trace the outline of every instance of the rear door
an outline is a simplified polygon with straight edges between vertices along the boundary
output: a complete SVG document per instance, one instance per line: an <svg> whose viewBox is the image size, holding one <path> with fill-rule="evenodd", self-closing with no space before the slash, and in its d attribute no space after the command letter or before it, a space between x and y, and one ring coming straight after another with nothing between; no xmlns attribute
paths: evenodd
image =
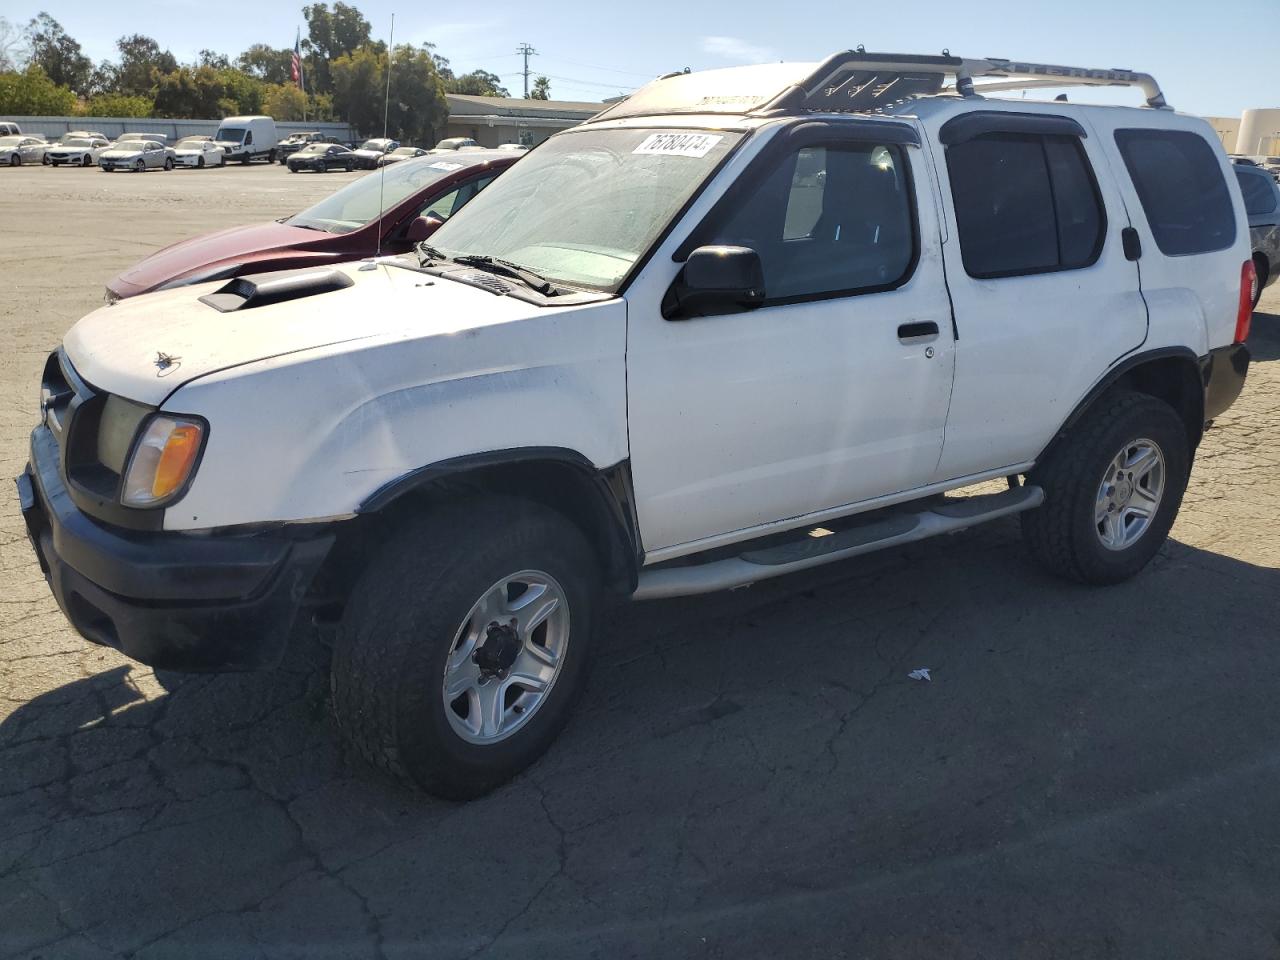
<svg viewBox="0 0 1280 960"><path fill-rule="evenodd" d="M941 115L929 121L947 221L944 255L958 331L955 382L943 449L934 480L943 481L1031 462L1094 383L1118 358L1140 346L1147 336L1147 316L1136 263L1126 258L1121 233L1130 223L1098 138L1075 118L1028 105L1012 111L994 103L990 109Z"/></svg>

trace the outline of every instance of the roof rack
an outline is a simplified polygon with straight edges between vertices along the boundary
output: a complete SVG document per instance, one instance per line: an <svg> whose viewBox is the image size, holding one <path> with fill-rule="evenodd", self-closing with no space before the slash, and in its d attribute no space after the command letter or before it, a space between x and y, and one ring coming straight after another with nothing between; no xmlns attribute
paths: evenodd
<svg viewBox="0 0 1280 960"><path fill-rule="evenodd" d="M868 53L861 47L829 56L809 76L749 112L757 114L803 110L830 112L867 112L880 110L914 96L953 92L965 97L979 96L985 91L1051 86L1136 86L1142 88L1148 107L1162 109L1168 106L1153 76L1124 69L1102 69L1047 65L998 58L972 59L953 57L945 49L940 57L886 53ZM976 86L975 77L997 78L994 82ZM945 87L948 77L955 81Z"/></svg>

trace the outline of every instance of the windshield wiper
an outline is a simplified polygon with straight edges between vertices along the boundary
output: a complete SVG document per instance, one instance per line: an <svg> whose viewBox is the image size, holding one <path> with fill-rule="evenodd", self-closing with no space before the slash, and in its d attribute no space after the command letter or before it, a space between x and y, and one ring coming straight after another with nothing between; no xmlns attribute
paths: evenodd
<svg viewBox="0 0 1280 960"><path fill-rule="evenodd" d="M546 278L520 265L510 261L485 255L463 255L452 258L454 263L482 268L494 273L520 280L536 292L546 296L553 296L557 291L553 283Z"/></svg>
<svg viewBox="0 0 1280 960"><path fill-rule="evenodd" d="M443 262L449 259L443 252L427 243L423 242L418 245L417 249L422 255L419 260L419 267L426 266L432 262Z"/></svg>

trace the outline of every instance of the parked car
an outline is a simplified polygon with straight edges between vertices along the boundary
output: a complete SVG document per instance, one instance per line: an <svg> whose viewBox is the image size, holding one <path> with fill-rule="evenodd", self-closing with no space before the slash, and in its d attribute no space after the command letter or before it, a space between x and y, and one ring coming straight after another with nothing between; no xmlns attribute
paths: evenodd
<svg viewBox="0 0 1280 960"><path fill-rule="evenodd" d="M43 138L27 135L9 135L0 137L0 164L7 164L11 166L19 166L26 163L33 163L42 162L49 145Z"/></svg>
<svg viewBox="0 0 1280 960"><path fill-rule="evenodd" d="M170 150L158 141L133 139L120 141L101 152L98 162L101 169L107 173L117 170L127 170L141 172L151 169L171 170L176 165Z"/></svg>
<svg viewBox="0 0 1280 960"><path fill-rule="evenodd" d="M74 139L99 139L104 140L110 143L111 139L101 132L97 131L92 131L78 130L76 131L69 131L59 137L57 143L61 144Z"/></svg>
<svg viewBox="0 0 1280 960"><path fill-rule="evenodd" d="M377 162L377 166L383 166L408 159L425 156L430 152L425 149L416 147L408 147L402 146L380 157Z"/></svg>
<svg viewBox="0 0 1280 960"><path fill-rule="evenodd" d="M308 170L326 174L332 170L340 169L350 172L358 166L354 152L342 145L319 142L314 142L291 154L286 162L289 171L295 173Z"/></svg>
<svg viewBox="0 0 1280 960"><path fill-rule="evenodd" d="M184 138L176 143L173 149L174 162L180 166L199 168L225 165L225 150L209 136L193 136Z"/></svg>
<svg viewBox="0 0 1280 960"><path fill-rule="evenodd" d="M147 140L157 142L167 147L168 141L167 135L142 131L143 132L128 132L122 133L116 142L131 140Z"/></svg>
<svg viewBox="0 0 1280 960"><path fill-rule="evenodd" d="M241 116L223 118L213 138L224 150L227 160L238 160L243 164L255 159L265 159L269 162L274 162L277 154L278 134L273 118L266 116Z"/></svg>
<svg viewBox="0 0 1280 960"><path fill-rule="evenodd" d="M530 148L528 145L520 143L508 142L498 145L497 150L520 152L527 152Z"/></svg>
<svg viewBox="0 0 1280 960"><path fill-rule="evenodd" d="M0 137L14 136L23 134L20 125L15 122L0 121Z"/></svg>
<svg viewBox="0 0 1280 960"><path fill-rule="evenodd" d="M44 162L54 166L67 164L88 167L95 166L101 154L109 145L106 138L87 137L63 137L57 144L49 146L44 153Z"/></svg>
<svg viewBox="0 0 1280 960"><path fill-rule="evenodd" d="M450 160L423 158L397 164L384 172L358 178L315 205L281 221L234 228L192 238L156 252L109 281L105 295L108 302L156 290L278 269L323 265L370 256L379 250L392 254L406 253L423 234L422 216L435 222L447 219L519 158L494 152Z"/></svg>
<svg viewBox="0 0 1280 960"><path fill-rule="evenodd" d="M1263 290L1276 280L1280 263L1280 185L1266 169L1252 164L1237 163L1233 167L1242 194L1249 226L1250 241L1255 269L1255 279L1251 295L1251 304L1256 307Z"/></svg>
<svg viewBox="0 0 1280 960"><path fill-rule="evenodd" d="M477 141L471 138L463 137L456 137L441 140L432 148L433 152L448 152L470 147L478 147L479 145Z"/></svg>
<svg viewBox="0 0 1280 960"><path fill-rule="evenodd" d="M1204 120L1170 111L1154 78L1138 72L845 51L817 64L783 63L663 77L539 145L408 256L234 278L104 306L75 325L45 366L39 416L18 494L29 532L61 608L83 636L162 669L248 669L278 662L294 621L313 612L334 628L330 689L338 728L378 768L444 797L475 797L524 769L557 737L581 692L606 597L660 598L723 590L1019 514L1029 553L1049 570L1077 583L1116 584L1139 573L1167 540L1205 427L1239 396L1248 370L1252 258L1242 195L1216 134ZM1065 76L1142 87L1146 109L968 95L975 79L1041 81ZM388 168L386 178L431 165L426 157ZM964 489L1001 477L1009 488L988 494Z"/></svg>
<svg viewBox="0 0 1280 960"><path fill-rule="evenodd" d="M277 145L277 156L282 166L289 156L311 143L327 143L345 145L339 138L329 135L324 135L317 131L292 133Z"/></svg>
<svg viewBox="0 0 1280 960"><path fill-rule="evenodd" d="M383 156L400 147L399 141L385 138L376 138L364 141L359 148L354 151L354 162L356 167L364 169L374 169Z"/></svg>

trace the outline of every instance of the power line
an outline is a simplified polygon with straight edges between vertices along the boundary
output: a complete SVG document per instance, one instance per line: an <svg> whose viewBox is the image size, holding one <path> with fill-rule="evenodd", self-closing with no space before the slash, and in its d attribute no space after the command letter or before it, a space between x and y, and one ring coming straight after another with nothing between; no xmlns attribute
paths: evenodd
<svg viewBox="0 0 1280 960"><path fill-rule="evenodd" d="M529 55L536 55L536 51L529 43L521 43L517 51L518 54L523 56L524 99L528 99L529 95Z"/></svg>
<svg viewBox="0 0 1280 960"><path fill-rule="evenodd" d="M648 72L643 72L624 70L583 63L556 56L554 59L560 62L589 69L605 71L641 77L648 79L653 79L664 71Z"/></svg>

